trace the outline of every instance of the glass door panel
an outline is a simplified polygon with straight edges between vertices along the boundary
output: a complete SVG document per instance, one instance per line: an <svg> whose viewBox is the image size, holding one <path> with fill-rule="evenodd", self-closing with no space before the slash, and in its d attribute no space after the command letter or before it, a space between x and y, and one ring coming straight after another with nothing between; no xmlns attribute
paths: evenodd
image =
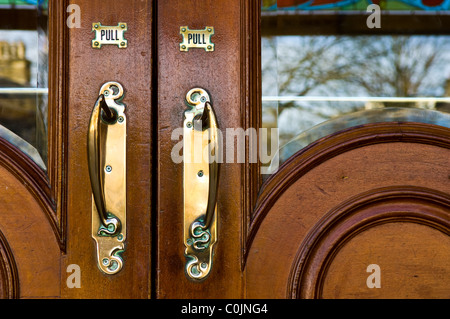
<svg viewBox="0 0 450 319"><path fill-rule="evenodd" d="M295 1L262 1L262 75L263 126L279 128L279 162L283 162L294 153L320 138L349 127L369 123L392 121L409 121L429 123L450 127L450 1L440 0L432 2L407 0L401 1L373 1L355 0Z"/></svg>
<svg viewBox="0 0 450 319"><path fill-rule="evenodd" d="M47 121L48 107L47 103L48 89L48 11L47 1L20 1L0 0L0 136L15 145L34 160L42 169L46 169L47 153Z"/></svg>

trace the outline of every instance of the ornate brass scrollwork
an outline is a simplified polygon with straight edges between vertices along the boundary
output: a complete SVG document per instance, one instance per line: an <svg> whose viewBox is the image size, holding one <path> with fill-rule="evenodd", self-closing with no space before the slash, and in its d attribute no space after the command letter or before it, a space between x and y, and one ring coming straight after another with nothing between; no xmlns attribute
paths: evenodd
<svg viewBox="0 0 450 319"><path fill-rule="evenodd" d="M186 262L185 271L188 278L192 280L199 281L206 279L211 270L213 261L214 247L217 241L217 196L219 172L219 165L216 156L220 149L216 116L210 102L208 93L204 89L196 88L188 92L186 99L191 108L185 112L183 144L184 170L184 239ZM204 157L203 150L208 146L208 156Z"/></svg>
<svg viewBox="0 0 450 319"><path fill-rule="evenodd" d="M96 243L98 268L104 273L110 275L115 274L123 268L123 260L121 254L125 251L126 229L126 126L125 105L118 103L124 96L123 86L116 82L108 82L102 86L99 96L92 113L89 126L88 141L88 158L89 170L92 192L92 237Z"/></svg>

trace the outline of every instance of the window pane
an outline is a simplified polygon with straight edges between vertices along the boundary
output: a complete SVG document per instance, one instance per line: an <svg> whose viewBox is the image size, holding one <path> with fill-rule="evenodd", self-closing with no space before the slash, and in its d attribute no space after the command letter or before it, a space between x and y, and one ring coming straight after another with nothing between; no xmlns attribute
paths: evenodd
<svg viewBox="0 0 450 319"><path fill-rule="evenodd" d="M411 0L379 2L380 6L368 8L369 2L357 0L326 0L316 1L262 1L262 24L263 126L279 128L279 162L283 162L291 155L319 138L352 126L370 123L392 121L409 121L429 123L450 127L450 0L418 1Z"/></svg>
<svg viewBox="0 0 450 319"><path fill-rule="evenodd" d="M47 121L48 107L47 103L48 89L48 26L47 1L20 1L0 0L0 136L6 139L18 147L29 156L40 166L45 170L47 158Z"/></svg>

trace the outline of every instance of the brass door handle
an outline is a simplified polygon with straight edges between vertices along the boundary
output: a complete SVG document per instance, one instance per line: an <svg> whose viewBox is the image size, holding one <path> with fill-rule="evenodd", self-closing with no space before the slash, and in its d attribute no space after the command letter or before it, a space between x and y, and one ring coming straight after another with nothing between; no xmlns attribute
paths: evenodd
<svg viewBox="0 0 450 319"><path fill-rule="evenodd" d="M220 166L218 159L220 150L219 130L215 113L210 101L209 95L204 89L194 88L187 93L186 100L190 107L184 114L183 143L184 177L184 239L186 262L185 271L188 278L192 280L199 281L206 279L212 268L214 246L217 241L217 196ZM203 153L206 146L209 154Z"/></svg>
<svg viewBox="0 0 450 319"><path fill-rule="evenodd" d="M124 94L123 87L118 82L108 82L103 85L101 89L90 118L88 137L88 162L93 201L92 206L92 236L96 243L98 264L100 270L106 274L114 274L121 270L123 266L122 253L125 249L124 242L126 238L126 126L125 105L116 102L121 100Z"/></svg>
<svg viewBox="0 0 450 319"><path fill-rule="evenodd" d="M209 165L209 182L208 203L206 212L205 223L205 228L209 228L214 218L216 206L217 199L218 183L219 178L220 166L216 158L215 160L210 160ZM204 114L206 114L206 127L210 130L209 133L210 147L209 152L212 156L216 156L219 151L219 139L217 135L218 129L217 123L216 116L212 107L210 103L206 101L205 106Z"/></svg>
<svg viewBox="0 0 450 319"><path fill-rule="evenodd" d="M115 119L115 115L109 108L105 100L105 95L102 93L99 97L96 103L90 120L88 146L89 171L93 197L94 203L102 225L98 232L110 235L114 235L120 230L121 224L119 219L108 214L105 202L105 190L104 183L105 173L102 168L103 166L107 170L105 166L105 149L101 149L106 145L106 137L108 133L108 127Z"/></svg>

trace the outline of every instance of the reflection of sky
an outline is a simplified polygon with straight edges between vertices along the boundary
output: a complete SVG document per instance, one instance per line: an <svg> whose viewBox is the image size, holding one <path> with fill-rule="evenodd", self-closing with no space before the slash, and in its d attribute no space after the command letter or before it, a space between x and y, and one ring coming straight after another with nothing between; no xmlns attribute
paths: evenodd
<svg viewBox="0 0 450 319"><path fill-rule="evenodd" d="M19 42L23 42L26 47L26 59L31 62L31 86L36 88L37 84L37 77L38 55L38 33L35 31L22 31L0 30L0 41L6 41L10 43Z"/></svg>

